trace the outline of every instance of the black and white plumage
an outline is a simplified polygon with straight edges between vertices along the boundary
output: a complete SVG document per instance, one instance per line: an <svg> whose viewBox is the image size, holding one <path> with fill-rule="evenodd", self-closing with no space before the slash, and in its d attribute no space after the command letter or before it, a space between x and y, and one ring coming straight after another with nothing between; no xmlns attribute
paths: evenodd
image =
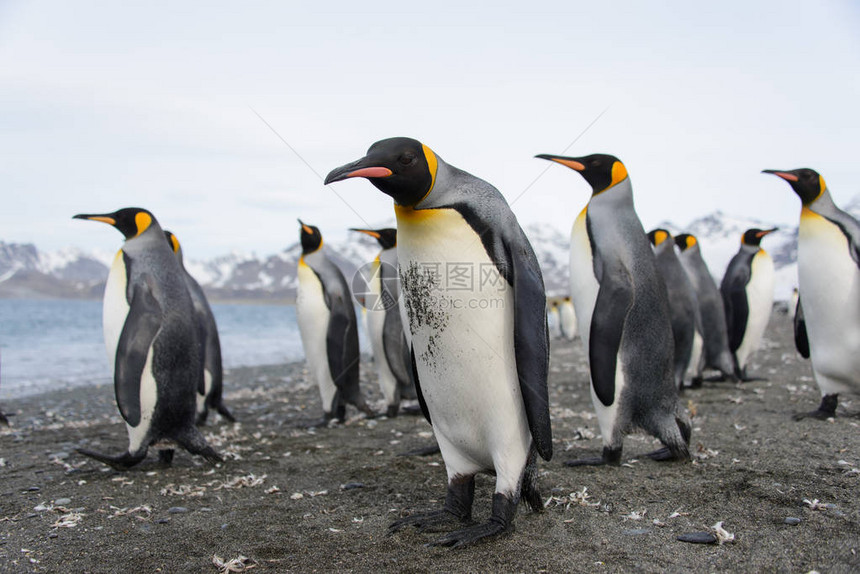
<svg viewBox="0 0 860 574"><path fill-rule="evenodd" d="M764 230L752 227L742 235L740 249L736 255L730 260L720 286L725 312L730 351L733 355L736 377L745 381L756 380L746 372L749 360L759 346L770 319L773 305L774 291L774 267L772 258L760 245L762 239L777 229Z"/></svg>
<svg viewBox="0 0 860 574"><path fill-rule="evenodd" d="M126 208L109 214L78 214L75 218L104 222L116 227L126 238L112 265L105 289L103 316L105 343L114 371L115 394L120 412L127 425L129 444L127 452L116 457L84 449L77 451L118 469L126 469L144 460L149 446L159 445L164 441L175 442L194 454L199 454L215 463L222 458L206 442L195 426L196 392L201 376L200 348L192 301L179 264L165 239L164 233L151 213L141 208ZM162 460L169 463L173 455L172 447L160 452Z"/></svg>
<svg viewBox="0 0 860 574"><path fill-rule="evenodd" d="M678 402L678 390L673 375L674 349L667 290L658 273L651 247L634 208L631 183L624 165L614 156L599 154L578 158L542 154L536 157L559 163L579 172L592 187L592 197L574 222L571 239L571 291L581 336L589 362L592 400L597 414L604 445L602 456L565 462L570 466L620 463L623 440L627 433L639 428L659 438L667 448L650 454L657 460L689 459L688 445L691 429L688 416Z"/></svg>
<svg viewBox="0 0 860 574"><path fill-rule="evenodd" d="M203 379L198 385L197 394L197 425L205 424L210 409L214 410L230 422L235 422L235 418L223 402L223 371L220 339L214 315L203 290L199 284L184 267L182 248L176 236L169 231L164 231L168 242L178 260L192 299L198 330L198 339L201 348L200 357L203 363L202 371Z"/></svg>
<svg viewBox="0 0 860 574"><path fill-rule="evenodd" d="M834 417L840 393L860 394L860 222L836 206L823 178L813 169L803 168L787 171L765 170L780 177L789 183L802 202L798 239L798 266L799 296L795 323L797 349L811 358L814 375L823 399L818 409L809 414L818 418Z"/></svg>
<svg viewBox="0 0 860 574"><path fill-rule="evenodd" d="M412 525L425 530L447 522L470 521L476 473L489 472L497 476L491 521L455 531L434 542L438 545L463 546L510 530L521 496L535 511L543 508L537 485L537 455L549 460L552 453L547 384L548 350L545 295L542 277L534 252L504 198L492 185L448 164L420 142L407 138L395 138L374 143L364 158L330 172L325 183L361 176L394 199L398 226L398 256L406 326L409 333L419 402L434 431L448 474L446 506L440 511L407 517L392 524L392 531Z"/></svg>

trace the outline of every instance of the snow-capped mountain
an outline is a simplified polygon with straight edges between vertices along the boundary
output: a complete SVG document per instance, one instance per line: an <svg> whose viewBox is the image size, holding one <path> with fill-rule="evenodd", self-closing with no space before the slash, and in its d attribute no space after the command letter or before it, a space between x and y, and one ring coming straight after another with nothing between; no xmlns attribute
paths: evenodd
<svg viewBox="0 0 860 574"><path fill-rule="evenodd" d="M0 297L100 297L114 253L90 252L72 248L50 253L39 251L33 244L0 243ZM214 299L290 300L294 298L297 285L296 264L301 252L300 245L296 243L279 252L264 257L236 252L205 261L186 258L185 266ZM776 269L776 300L787 300L796 283L797 227L781 226L753 219L733 216L718 211L681 226L667 221L660 225L673 233L689 232L697 236L703 255L718 283L732 256L738 251L741 236L746 229L780 227L778 231L766 237L762 245L773 257ZM548 295L563 297L569 290L569 233L547 225L531 224L524 228L533 246L543 272ZM324 244L328 254L350 281L359 267L373 260L379 252L377 241L365 235L354 232L346 240ZM860 219L860 195L845 205L845 210ZM390 220L378 226L394 225Z"/></svg>

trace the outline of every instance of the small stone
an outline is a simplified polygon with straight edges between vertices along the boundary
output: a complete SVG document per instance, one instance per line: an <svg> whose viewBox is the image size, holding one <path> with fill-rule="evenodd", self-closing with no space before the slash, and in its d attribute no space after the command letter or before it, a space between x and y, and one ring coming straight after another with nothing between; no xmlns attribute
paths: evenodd
<svg viewBox="0 0 860 574"><path fill-rule="evenodd" d="M198 509L198 512L202 512L206 513L214 511L212 510L214 509L207 507L202 507Z"/></svg>
<svg viewBox="0 0 860 574"><path fill-rule="evenodd" d="M55 506L66 506L70 504L72 499L68 498L59 498L54 501Z"/></svg>
<svg viewBox="0 0 860 574"><path fill-rule="evenodd" d="M694 532L680 535L677 538L678 541L697 544L713 544L717 542L717 538L712 533L706 532Z"/></svg>
<svg viewBox="0 0 860 574"><path fill-rule="evenodd" d="M171 514L176 514L187 513L188 511L189 510L185 507L181 507L177 506L178 507L172 507L168 509L168 513Z"/></svg>
<svg viewBox="0 0 860 574"><path fill-rule="evenodd" d="M49 458L54 459L60 460L64 460L68 458L69 457L69 453L61 451L62 452L53 453L49 455Z"/></svg>
<svg viewBox="0 0 860 574"><path fill-rule="evenodd" d="M157 520L156 521L157 524L165 524L170 522L170 518L168 518L164 517L166 518L161 518Z"/></svg>
<svg viewBox="0 0 860 574"><path fill-rule="evenodd" d="M41 490L40 487L36 486L32 486L28 488L27 488L26 492L38 492Z"/></svg>
<svg viewBox="0 0 860 574"><path fill-rule="evenodd" d="M54 539L58 537L58 534L55 532L51 532L48 536L49 539Z"/></svg>
<svg viewBox="0 0 860 574"><path fill-rule="evenodd" d="M343 484L340 488L345 491L350 490L362 488L365 486L363 483L357 482L348 482L350 483Z"/></svg>
<svg viewBox="0 0 860 574"><path fill-rule="evenodd" d="M801 519L796 517L788 517L783 520L784 524L791 525L793 526L798 525L801 523Z"/></svg>

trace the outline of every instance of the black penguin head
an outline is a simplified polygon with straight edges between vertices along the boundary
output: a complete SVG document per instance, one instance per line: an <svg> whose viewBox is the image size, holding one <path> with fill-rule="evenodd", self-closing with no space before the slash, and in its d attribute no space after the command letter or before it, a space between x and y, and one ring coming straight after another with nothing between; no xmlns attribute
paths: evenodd
<svg viewBox="0 0 860 574"><path fill-rule="evenodd" d="M385 228L373 230L374 229L365 229L351 228L352 231L363 233L375 238L378 242L383 250L396 247L397 230L394 228Z"/></svg>
<svg viewBox="0 0 860 574"><path fill-rule="evenodd" d="M672 237L670 233L666 230L661 228L658 228L653 230L648 233L648 237L651 242L653 246L660 246L663 242L668 240L671 241Z"/></svg>
<svg viewBox="0 0 860 574"><path fill-rule="evenodd" d="M618 158L607 154L594 154L582 157L569 157L546 154L540 154L535 157L552 161L566 166L579 172L591 186L594 194L602 192L621 182L628 177L626 168Z"/></svg>
<svg viewBox="0 0 860 574"><path fill-rule="evenodd" d="M804 206L808 205L815 201L826 189L826 185L824 179L814 170L807 168L801 168L789 171L771 170L763 170L763 173L767 173L776 175L789 182L792 188L801 199Z"/></svg>
<svg viewBox="0 0 860 574"><path fill-rule="evenodd" d="M756 228L751 228L744 232L742 239L742 245L759 246L762 238L778 229L779 228L775 228L764 230Z"/></svg>
<svg viewBox="0 0 860 574"><path fill-rule="evenodd" d="M302 248L302 254L306 255L314 252L321 248L323 242L321 234L317 227L306 224L299 219L298 221L301 226L300 237Z"/></svg>
<svg viewBox="0 0 860 574"><path fill-rule="evenodd" d="M403 137L382 140L373 144L369 149L366 156L356 161L332 170L325 179L326 184L354 177L365 177L377 188L393 198L399 206L414 206L430 193L434 186L438 167L438 161L434 152L417 140Z"/></svg>
<svg viewBox="0 0 860 574"><path fill-rule="evenodd" d="M571 302L571 298L570 296L566 296L564 299L565 302L567 303Z"/></svg>
<svg viewBox="0 0 860 574"><path fill-rule="evenodd" d="M674 237L675 243L682 252L696 245L698 241L694 235L684 233Z"/></svg>
<svg viewBox="0 0 860 574"><path fill-rule="evenodd" d="M147 210L140 208L124 208L112 213L100 214L77 214L72 218L90 220L103 222L111 225L118 229L124 235L127 240L139 236L144 232L156 221L153 215Z"/></svg>

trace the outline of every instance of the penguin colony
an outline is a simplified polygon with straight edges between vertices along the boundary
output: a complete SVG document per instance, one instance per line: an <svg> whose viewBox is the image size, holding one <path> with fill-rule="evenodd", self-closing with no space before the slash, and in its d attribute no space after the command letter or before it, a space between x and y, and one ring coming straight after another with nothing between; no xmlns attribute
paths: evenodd
<svg viewBox="0 0 860 574"><path fill-rule="evenodd" d="M573 221L570 252L570 297L548 301L534 251L504 197L490 184L446 162L424 143L401 136L374 143L363 157L329 172L325 185L361 177L392 199L398 228L352 230L377 239L381 252L350 285L336 265L327 257L320 228L298 221L302 254L298 262L297 317L309 372L319 390L323 416L309 425L323 425L345 420L348 404L374 418L359 388L358 323L354 303L361 303L388 418L404 412L400 402L411 399L432 427L448 478L442 507L413 513L390 524L390 533L407 528L446 533L429 544L458 548L512 531L520 500L537 513L542 509L538 463L553 456L547 384L550 339L580 340L588 360L590 391L604 446L597 457L563 461L566 466L620 464L625 435L639 429L659 439L664 447L646 455L657 461L688 461L692 424L678 397L685 389L702 385L706 368L718 372L710 381L750 381L749 360L760 344L773 306L774 263L760 244L774 229L747 229L718 287L701 254L697 237L656 228L646 235L635 210L631 178L621 160L605 153L578 157L544 154L535 156L577 171L591 188L588 203ZM217 325L201 288L184 268L178 238L162 230L152 213L138 207L105 214L80 214L74 218L109 223L126 237L111 269L104 295L104 340L113 365L116 401L128 430L128 449L118 456L82 449L78 452L121 470L136 465L154 445L163 463L170 463L176 444L215 463L223 460L196 429L213 409L230 422L236 420L223 403L223 378ZM795 417L833 418L840 393L860 393L860 223L834 204L823 178L812 169L764 170L788 182L801 201L798 255L799 290L791 306L798 352L810 359L822 397L819 408ZM496 477L489 521L471 524L477 473ZM438 269L465 263L482 274L465 289Z"/></svg>

